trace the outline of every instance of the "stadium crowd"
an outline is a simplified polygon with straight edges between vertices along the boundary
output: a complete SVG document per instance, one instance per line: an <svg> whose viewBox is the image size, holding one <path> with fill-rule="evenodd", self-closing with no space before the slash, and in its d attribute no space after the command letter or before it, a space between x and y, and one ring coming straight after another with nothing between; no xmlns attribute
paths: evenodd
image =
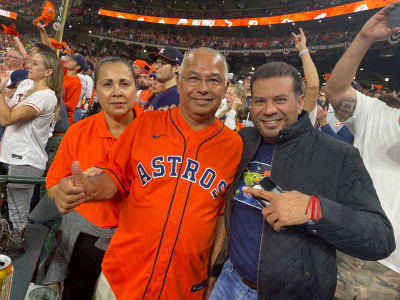
<svg viewBox="0 0 400 300"><path fill-rule="evenodd" d="M152 29L126 29L116 28L115 25L108 29L105 27L99 27L96 33L103 36L137 42L147 44L151 44L191 48L205 47L209 47L217 49L229 49L233 50L242 49L279 49L289 47L294 47L293 41L290 37L284 36L280 37L276 36L260 37L219 36L209 35L199 35L192 33L180 34L165 33ZM336 32L314 33L308 33L309 45L312 46L349 42L353 40L358 32L352 31L350 32Z"/></svg>
<svg viewBox="0 0 400 300"><path fill-rule="evenodd" d="M400 93L384 88L378 90L360 86L353 78L366 52L373 43L399 31L400 27L388 28L388 15L400 2L393 2L372 16L358 32L309 33L302 30L287 37L254 38L177 35L162 33L151 29L141 30L99 28L100 35L167 46L149 54L148 60L120 58L117 48L111 54L107 49L75 40L62 44L50 39L43 23L36 23L37 34L1 34L2 62L0 66L0 120L2 138L0 156L2 172L11 176L46 176L47 200L63 214L42 281L43 285L60 284L61 299L208 299L213 300L246 299L400 299L400 249L395 247L400 241L400 195L397 188L400 177ZM246 74L230 74L225 57L218 49L263 49L293 47L297 49L302 71L284 62L269 62ZM22 249L31 203L39 198L33 184L25 185L8 183L8 212L14 246ZM323 85L307 46L342 42L354 40L334 67L329 79ZM193 48L185 55L174 46ZM83 13L78 6L73 6L76 15Z"/></svg>
<svg viewBox="0 0 400 300"><path fill-rule="evenodd" d="M0 0L0 9L2 9L15 12L16 11L21 7L23 7L27 5L29 6L35 0L24 0L6 1L2 0L1 2Z"/></svg>

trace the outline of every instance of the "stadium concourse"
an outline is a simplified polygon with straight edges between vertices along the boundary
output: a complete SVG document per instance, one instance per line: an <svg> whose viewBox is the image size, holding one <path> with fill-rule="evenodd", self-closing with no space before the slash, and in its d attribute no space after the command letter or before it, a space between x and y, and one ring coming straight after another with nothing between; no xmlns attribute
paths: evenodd
<svg viewBox="0 0 400 300"><path fill-rule="evenodd" d="M400 2L385 0L354 1L348 0L286 1L210 0L166 1L159 0L67 1L16 0L0 2L0 56L0 180L2 240L0 254L10 255L14 270L10 299L123 299L277 299L288 300L315 299L400 300L400 198L397 185L400 180L400 22Z"/></svg>

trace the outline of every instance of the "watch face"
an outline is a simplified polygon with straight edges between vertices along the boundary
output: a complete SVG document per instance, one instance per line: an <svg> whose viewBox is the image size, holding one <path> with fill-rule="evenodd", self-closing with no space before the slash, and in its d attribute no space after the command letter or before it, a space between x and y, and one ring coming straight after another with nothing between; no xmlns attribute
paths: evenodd
<svg viewBox="0 0 400 300"><path fill-rule="evenodd" d="M389 27L392 28L400 26L400 6L396 6L390 13L389 15L388 24Z"/></svg>

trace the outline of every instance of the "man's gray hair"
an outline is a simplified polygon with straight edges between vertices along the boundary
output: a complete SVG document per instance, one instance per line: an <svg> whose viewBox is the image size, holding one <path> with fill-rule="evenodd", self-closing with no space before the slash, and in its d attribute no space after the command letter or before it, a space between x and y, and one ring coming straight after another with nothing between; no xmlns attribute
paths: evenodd
<svg viewBox="0 0 400 300"><path fill-rule="evenodd" d="M179 72L179 76L183 75L183 71L186 67L187 61L193 58L194 54L206 54L213 55L218 58L223 62L224 66L224 77L227 82L228 78L228 68L225 56L218 51L210 48L204 47L200 47L202 48L198 48L190 50L190 51L185 53L184 58L180 67Z"/></svg>

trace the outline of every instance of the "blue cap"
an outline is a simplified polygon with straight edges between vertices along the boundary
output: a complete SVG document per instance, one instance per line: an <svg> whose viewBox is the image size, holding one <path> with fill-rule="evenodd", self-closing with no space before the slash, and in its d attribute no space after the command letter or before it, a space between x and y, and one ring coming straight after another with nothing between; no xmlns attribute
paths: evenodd
<svg viewBox="0 0 400 300"><path fill-rule="evenodd" d="M181 64L183 60L183 54L177 49L173 47L163 47L158 53L154 52L149 53L149 57L154 61L156 61L157 57L160 57L168 61L172 64Z"/></svg>
<svg viewBox="0 0 400 300"><path fill-rule="evenodd" d="M13 71L10 76L10 84L5 87L7 88L14 88L17 83L28 78L28 71L25 69L19 69L14 71Z"/></svg>
<svg viewBox="0 0 400 300"><path fill-rule="evenodd" d="M87 64L85 59L82 55L78 53L73 53L75 54L68 54L71 58L75 60L80 67L85 71L85 68L87 71Z"/></svg>

